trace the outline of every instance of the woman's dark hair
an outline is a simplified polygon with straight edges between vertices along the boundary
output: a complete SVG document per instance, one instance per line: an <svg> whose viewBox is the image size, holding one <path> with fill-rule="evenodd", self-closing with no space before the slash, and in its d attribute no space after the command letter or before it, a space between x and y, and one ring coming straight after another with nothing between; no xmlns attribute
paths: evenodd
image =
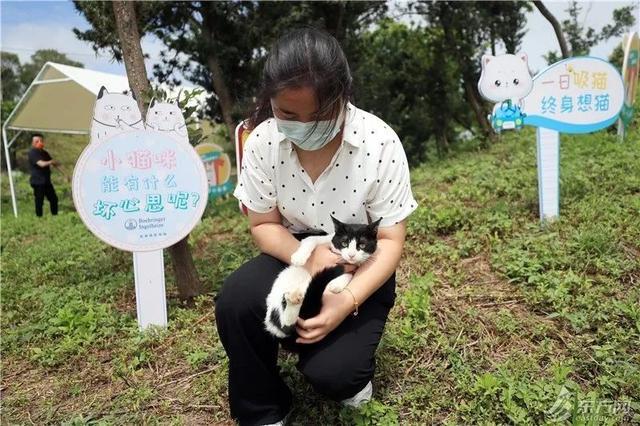
<svg viewBox="0 0 640 426"><path fill-rule="evenodd" d="M337 40L325 31L311 27L304 27L289 31L277 40L269 52L263 70L258 94L254 108L251 113L248 124L249 129L253 129L263 121L273 116L270 101L280 90L287 88L311 87L315 93L319 106L316 118L316 126L318 117L330 116L334 120L332 129L327 129L328 133L334 129L341 106L346 109L346 103L352 100L352 79L348 63L343 51Z"/></svg>

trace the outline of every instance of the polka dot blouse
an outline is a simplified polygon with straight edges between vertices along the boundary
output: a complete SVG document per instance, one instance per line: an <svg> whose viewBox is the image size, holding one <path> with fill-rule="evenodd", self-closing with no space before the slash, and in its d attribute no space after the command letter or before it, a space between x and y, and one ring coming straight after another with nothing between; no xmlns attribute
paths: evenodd
<svg viewBox="0 0 640 426"><path fill-rule="evenodd" d="M397 134L377 116L360 109L349 103L343 136L343 141L327 167L313 183L301 165L292 144L278 129L275 119L265 120L252 131L245 144L242 169L233 195L249 209L259 213L265 213L277 208L282 218L282 223L291 233L312 232L322 230L328 233L334 232L330 214L345 223L369 223L382 217L379 227L393 226L409 216L418 206L412 194L409 171L406 155Z"/></svg>

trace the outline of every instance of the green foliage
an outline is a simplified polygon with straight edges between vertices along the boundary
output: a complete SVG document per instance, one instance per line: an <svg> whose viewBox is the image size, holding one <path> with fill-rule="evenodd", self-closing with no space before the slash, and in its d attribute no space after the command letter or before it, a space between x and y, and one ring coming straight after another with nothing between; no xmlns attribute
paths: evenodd
<svg viewBox="0 0 640 426"><path fill-rule="evenodd" d="M5 113L5 103L9 104L17 100L21 93L21 85L20 76L22 69L19 58L16 54L8 52L0 51L1 71L2 108L2 121L4 121Z"/></svg>
<svg viewBox="0 0 640 426"><path fill-rule="evenodd" d="M444 153L455 140L456 122L462 122L467 128L471 126L468 108L461 101L462 95L457 81L459 70L454 62L443 54L443 38L439 31L421 28L411 28L388 19L380 22L377 29L363 34L359 41L362 58L354 72L357 102L359 106L385 119L399 135L403 135L403 144L411 165L416 165L425 159L429 148ZM435 147L428 146L431 139Z"/></svg>
<svg viewBox="0 0 640 426"><path fill-rule="evenodd" d="M394 425L399 425L398 414L394 409L378 401L373 400L356 409L350 408L347 407L341 410L339 418L342 424L346 424L358 426L370 426L377 425L381 426Z"/></svg>
<svg viewBox="0 0 640 426"><path fill-rule="evenodd" d="M617 68L620 73L622 73L622 69L624 57L624 49L622 43L619 43L608 57L608 61Z"/></svg>
<svg viewBox="0 0 640 426"><path fill-rule="evenodd" d="M619 37L626 31L633 27L636 21L634 14L637 6L634 4L616 9L612 12L611 24L604 25L599 32L593 28L584 26L584 22L580 16L582 9L578 2L574 0L569 5L566 10L569 15L569 19L562 20L562 28L566 38L572 56L584 56L588 55L592 47L601 42L609 39L613 37ZM552 64L562 58L554 51L549 51L545 57L548 64Z"/></svg>
<svg viewBox="0 0 640 426"><path fill-rule="evenodd" d="M90 43L96 54L101 53L102 49L110 52L114 59L120 62L122 61L122 52L119 43L117 29L115 25L112 2L108 1L96 1L86 2L74 0L74 6L77 12L82 15L91 25L90 29L81 30L77 28L73 28L72 30L78 39ZM153 2L135 2L134 6L141 38L147 30L151 22L158 9L158 5Z"/></svg>
<svg viewBox="0 0 640 426"><path fill-rule="evenodd" d="M24 214L23 219L11 226L12 234L3 235L3 276L12 278L3 284L2 293L3 303L14 308L5 312L1 320L4 331L2 353L23 353L41 365L54 365L67 361L69 357L90 350L98 342L105 343L118 332L132 324L132 319L115 313L111 298L113 288L126 273L113 272L121 267L124 254L101 244L83 227L75 214L60 214L44 231L37 226L37 217ZM13 255L22 242L35 229L41 230L32 240L33 245L19 256ZM59 242L55 236L67 234L68 238ZM100 279L102 284L94 288L96 279ZM91 265L90 270L82 270L87 265ZM28 286L29 282L40 284ZM51 246L48 241L57 241ZM6 224L10 219L2 220ZM70 228L74 230L70 235Z"/></svg>
<svg viewBox="0 0 640 426"><path fill-rule="evenodd" d="M475 129L480 128L483 142L494 136L486 117L489 110L486 102L482 100L477 88L480 72L481 56L489 49L495 53L502 43L508 53L515 53L519 47L523 36L526 22L525 13L531 9L529 2L520 1L500 2L487 1L479 2L453 2L419 1L408 5L409 10L414 10L425 18L430 29L441 36L441 42L434 46L438 53L435 64L451 62L456 63L457 69L453 74L453 81L449 81L448 85L455 84L458 89L458 101L475 114ZM453 92L449 90L439 90L439 96L429 96L432 111L437 111L443 101L448 101ZM448 122L454 120L466 128L470 127L467 120L461 120L457 114L441 114L438 118ZM442 81L446 81L447 72L442 72ZM446 93L446 98L441 97L441 93Z"/></svg>
<svg viewBox="0 0 640 426"><path fill-rule="evenodd" d="M30 58L30 62L23 64L20 78L24 87L27 87L33 80L44 65L48 62L53 62L76 67L85 67L82 63L69 59L65 53L59 52L54 49L39 49Z"/></svg>

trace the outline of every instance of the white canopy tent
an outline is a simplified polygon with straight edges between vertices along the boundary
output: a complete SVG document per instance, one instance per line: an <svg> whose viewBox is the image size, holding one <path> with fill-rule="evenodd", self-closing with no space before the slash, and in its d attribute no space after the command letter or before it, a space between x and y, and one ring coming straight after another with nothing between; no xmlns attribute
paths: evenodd
<svg viewBox="0 0 640 426"><path fill-rule="evenodd" d="M124 76L95 71L51 62L47 62L39 72L14 109L2 125L2 132L14 215L17 216L17 207L9 153L9 148L23 131L32 131L74 134L89 134L95 101L100 88L104 86L111 92L121 92L129 89L128 79ZM169 88L165 84L159 85L168 90L171 96L175 96L179 90ZM196 102L202 106L207 95L203 91ZM14 132L13 137L9 140L7 136L8 131Z"/></svg>

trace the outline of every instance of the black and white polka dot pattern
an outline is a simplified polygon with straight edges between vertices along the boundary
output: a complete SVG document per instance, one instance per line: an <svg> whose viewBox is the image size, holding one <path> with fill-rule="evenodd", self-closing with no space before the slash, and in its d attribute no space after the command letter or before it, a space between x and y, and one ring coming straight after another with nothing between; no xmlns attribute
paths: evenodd
<svg viewBox="0 0 640 426"><path fill-rule="evenodd" d="M233 195L251 210L261 213L269 212L277 207L282 217L282 224L292 232L307 232L311 230L322 230L333 233L333 223L329 216L333 211L336 218L347 223L366 223L383 217L379 227L393 226L411 214L418 206L411 189L408 164L404 150L396 133L379 118L349 103L342 143L327 167L313 183L300 164L294 147L277 128L275 120L269 119L260 124L249 136L245 144L242 170Z"/></svg>

